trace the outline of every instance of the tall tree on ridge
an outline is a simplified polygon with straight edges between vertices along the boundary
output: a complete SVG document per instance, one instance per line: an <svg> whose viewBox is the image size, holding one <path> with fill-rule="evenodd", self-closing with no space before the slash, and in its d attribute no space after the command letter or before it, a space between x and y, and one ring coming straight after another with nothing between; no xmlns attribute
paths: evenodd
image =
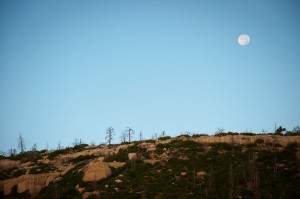
<svg viewBox="0 0 300 199"><path fill-rule="evenodd" d="M22 137L21 132L18 139L18 147L21 153L24 153L26 149L24 138Z"/></svg>
<svg viewBox="0 0 300 199"><path fill-rule="evenodd" d="M106 133L106 139L108 144L111 145L113 139L114 133L114 128L110 126L110 127L107 128Z"/></svg>

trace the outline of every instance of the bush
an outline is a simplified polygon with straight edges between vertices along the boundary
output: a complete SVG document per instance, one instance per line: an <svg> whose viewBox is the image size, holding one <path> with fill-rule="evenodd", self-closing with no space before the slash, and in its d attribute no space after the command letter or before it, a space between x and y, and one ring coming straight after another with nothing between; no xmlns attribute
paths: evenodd
<svg viewBox="0 0 300 199"><path fill-rule="evenodd" d="M128 159L128 153L124 150L120 149L120 151L116 154L111 155L105 158L104 161L105 162L111 162L115 161L120 162L126 162Z"/></svg>
<svg viewBox="0 0 300 199"><path fill-rule="evenodd" d="M158 138L160 140L164 140L171 139L171 137L169 136L166 136Z"/></svg>
<svg viewBox="0 0 300 199"><path fill-rule="evenodd" d="M15 178L20 176L26 174L26 170L22 170L15 168L11 168L13 169L5 170L0 170L0 180L5 180L11 178Z"/></svg>
<svg viewBox="0 0 300 199"><path fill-rule="evenodd" d="M92 154L93 155L87 155L83 156L81 155L77 157L70 160L70 162L75 163L76 163L87 160L95 158L96 156Z"/></svg>
<svg viewBox="0 0 300 199"><path fill-rule="evenodd" d="M257 135L255 133L245 132L239 134L242 135L253 136Z"/></svg>
<svg viewBox="0 0 300 199"><path fill-rule="evenodd" d="M255 143L259 144L263 144L264 142L264 140L260 138L259 138L255 140Z"/></svg>
<svg viewBox="0 0 300 199"><path fill-rule="evenodd" d="M151 139L152 140L144 140L144 142L149 143L156 143L156 141Z"/></svg>
<svg viewBox="0 0 300 199"><path fill-rule="evenodd" d="M61 154L65 154L69 152L71 150L68 148L66 149L62 149L56 150L48 154L48 159L53 160L53 159Z"/></svg>
<svg viewBox="0 0 300 199"><path fill-rule="evenodd" d="M84 148L88 146L88 144L78 144L80 145L75 145L73 148L73 150L77 152L87 150Z"/></svg>
<svg viewBox="0 0 300 199"><path fill-rule="evenodd" d="M40 163L39 163L38 162L37 167L31 168L29 171L30 174L34 174L47 173L54 171L57 168L50 164Z"/></svg>

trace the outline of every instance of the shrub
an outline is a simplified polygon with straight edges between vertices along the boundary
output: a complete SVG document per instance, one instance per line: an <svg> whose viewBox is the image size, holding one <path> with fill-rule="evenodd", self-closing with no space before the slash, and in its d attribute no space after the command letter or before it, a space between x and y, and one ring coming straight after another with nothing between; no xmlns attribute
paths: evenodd
<svg viewBox="0 0 300 199"><path fill-rule="evenodd" d="M156 143L156 141L151 139L152 140L144 140L144 142L149 143Z"/></svg>
<svg viewBox="0 0 300 199"><path fill-rule="evenodd" d="M81 155L77 157L70 160L70 162L75 163L76 163L87 160L95 158L96 156L92 154L93 155L84 155L86 156Z"/></svg>
<svg viewBox="0 0 300 199"><path fill-rule="evenodd" d="M65 154L69 152L71 150L68 148L66 149L64 149L56 150L48 154L48 159L52 160L56 157L61 154Z"/></svg>
<svg viewBox="0 0 300 199"><path fill-rule="evenodd" d="M88 146L88 144L78 144L80 145L75 145L73 148L73 150L77 152L82 151L87 149L84 148Z"/></svg>
<svg viewBox="0 0 300 199"><path fill-rule="evenodd" d="M164 140L171 139L171 137L169 136L166 136L158 138L160 140Z"/></svg>
<svg viewBox="0 0 300 199"><path fill-rule="evenodd" d="M30 174L34 174L47 173L54 171L56 168L56 167L50 164L40 163L39 164L38 162L37 167L31 168L29 171Z"/></svg>
<svg viewBox="0 0 300 199"><path fill-rule="evenodd" d="M15 178L20 176L26 174L26 171L25 170L21 170L16 168L11 168L13 169L5 170L0 170L0 180L5 180L11 178Z"/></svg>
<svg viewBox="0 0 300 199"><path fill-rule="evenodd" d="M239 134L244 135L253 136L257 134L249 132L248 132L244 132Z"/></svg>
<svg viewBox="0 0 300 199"><path fill-rule="evenodd" d="M104 162L111 162L115 161L120 162L126 162L128 159L128 153L125 153L127 152L121 149L117 154L114 154L109 156L104 159Z"/></svg>
<svg viewBox="0 0 300 199"><path fill-rule="evenodd" d="M263 144L264 142L264 140L260 138L259 138L255 140L255 143L259 144Z"/></svg>

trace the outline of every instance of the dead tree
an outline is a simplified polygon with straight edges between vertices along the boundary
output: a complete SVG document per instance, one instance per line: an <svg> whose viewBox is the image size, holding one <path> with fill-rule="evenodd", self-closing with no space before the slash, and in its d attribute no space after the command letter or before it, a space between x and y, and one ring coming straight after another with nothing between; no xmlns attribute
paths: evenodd
<svg viewBox="0 0 300 199"><path fill-rule="evenodd" d="M134 134L134 130L129 127L127 127L127 130L129 142L131 142L131 138L132 138Z"/></svg>
<svg viewBox="0 0 300 199"><path fill-rule="evenodd" d="M110 127L107 128L106 133L106 139L108 144L111 145L114 135L114 128L110 126Z"/></svg>
<svg viewBox="0 0 300 199"><path fill-rule="evenodd" d="M24 153L26 149L24 138L22 137L21 132L18 139L18 148L19 148L21 153Z"/></svg>

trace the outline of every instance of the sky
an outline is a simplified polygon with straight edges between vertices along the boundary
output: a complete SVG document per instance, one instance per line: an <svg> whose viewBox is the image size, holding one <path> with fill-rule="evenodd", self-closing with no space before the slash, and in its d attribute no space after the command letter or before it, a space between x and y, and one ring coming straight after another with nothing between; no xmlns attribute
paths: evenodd
<svg viewBox="0 0 300 199"><path fill-rule="evenodd" d="M141 131L144 139L149 139L155 134L164 131L170 136L176 136L185 132L213 134L221 127L226 131L262 133L262 129L268 132L274 132L274 125L281 126L291 130L300 123L300 77L300 2L296 0L209 0L154 0L150 1L138 0L84 1L58 0L46 1L30 0L26 1L0 0L0 151L7 152L11 147L17 149L17 138L22 134L28 151L35 142L39 150L47 148L56 149L59 143L64 146L71 146L76 137L89 145L94 140L96 144L105 143L105 131L111 125L115 130L114 143L119 143L121 134L128 126L135 131L135 140ZM252 40L248 45L242 46L237 43L240 34L248 34Z"/></svg>

